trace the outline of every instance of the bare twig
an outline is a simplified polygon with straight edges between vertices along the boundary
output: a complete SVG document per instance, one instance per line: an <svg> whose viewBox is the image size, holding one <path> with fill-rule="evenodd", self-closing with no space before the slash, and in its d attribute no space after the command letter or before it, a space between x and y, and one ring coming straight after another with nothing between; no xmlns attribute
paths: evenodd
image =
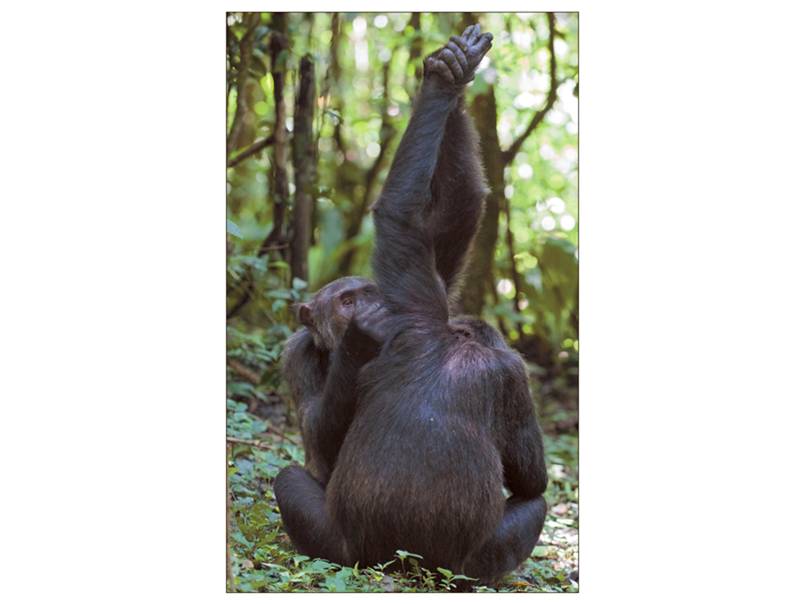
<svg viewBox="0 0 805 604"><path fill-rule="evenodd" d="M227 443L242 444L253 446L257 448L268 450L272 448L270 444L260 440L252 440L226 436ZM278 436L280 439L293 444L299 444L280 430L268 424L265 431Z"/></svg>
<svg viewBox="0 0 805 604"><path fill-rule="evenodd" d="M286 441L291 443L296 444L295 441L280 430L270 425L266 425L266 431L271 433L277 436Z"/></svg>
<svg viewBox="0 0 805 604"><path fill-rule="evenodd" d="M232 437L226 437L227 443L248 445L259 449L266 450L271 450L273 447L270 445L258 440L253 440L243 439Z"/></svg>
<svg viewBox="0 0 805 604"><path fill-rule="evenodd" d="M269 146L274 143L274 137L272 135L254 143L228 160L227 165L228 168L234 167L246 159L258 153Z"/></svg>
<svg viewBox="0 0 805 604"><path fill-rule="evenodd" d="M249 382L256 385L260 383L260 375L255 371L244 365L235 359L227 359L227 365L236 373L242 377L246 378Z"/></svg>
<svg viewBox="0 0 805 604"><path fill-rule="evenodd" d="M546 14L548 20L549 32L549 45L550 61L549 65L550 75L550 87L543 107L535 113L526 129L513 143L509 149L502 151L501 155L504 165L510 164L528 137L537 127L541 123L556 101L559 82L557 77L555 45L556 30L555 25L555 14L550 12Z"/></svg>

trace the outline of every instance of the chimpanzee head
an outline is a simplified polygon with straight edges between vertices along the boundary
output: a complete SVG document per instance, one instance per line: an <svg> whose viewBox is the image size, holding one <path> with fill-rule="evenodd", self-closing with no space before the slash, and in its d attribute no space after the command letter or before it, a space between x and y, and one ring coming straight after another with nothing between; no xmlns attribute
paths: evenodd
<svg viewBox="0 0 805 604"><path fill-rule="evenodd" d="M296 305L298 321L307 327L312 334L317 347L329 350L335 350L351 320L356 307L361 303L379 301L382 296L373 281L364 278L351 276L337 279L319 290L310 302Z"/></svg>

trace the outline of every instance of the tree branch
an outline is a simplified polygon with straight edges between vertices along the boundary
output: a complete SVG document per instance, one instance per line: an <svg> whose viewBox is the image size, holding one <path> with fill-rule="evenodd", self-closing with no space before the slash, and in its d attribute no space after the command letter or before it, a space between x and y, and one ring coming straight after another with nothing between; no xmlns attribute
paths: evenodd
<svg viewBox="0 0 805 604"><path fill-rule="evenodd" d="M227 436L226 440L228 443L249 445L261 449L268 450L272 449L271 444L264 441L253 439L255 440L244 439ZM281 439L294 444L298 444L292 439L280 430L270 425L266 425L266 431L277 436Z"/></svg>
<svg viewBox="0 0 805 604"><path fill-rule="evenodd" d="M246 366L235 359L227 359L227 365L237 374L244 378L251 383L255 385L260 384L261 376L255 371Z"/></svg>
<svg viewBox="0 0 805 604"><path fill-rule="evenodd" d="M272 135L254 143L239 153L230 158L227 163L228 168L234 167L246 159L258 153L274 143L274 136Z"/></svg>
<svg viewBox="0 0 805 604"><path fill-rule="evenodd" d="M537 127L541 123L556 101L559 82L557 77L556 68L555 37L556 37L555 16L553 12L546 13L549 29L550 77L550 87L543 108L536 112L525 131L516 139L508 150L503 151L501 155L504 165L510 164L528 137Z"/></svg>
<svg viewBox="0 0 805 604"><path fill-rule="evenodd" d="M227 436L226 439L227 443L248 445L259 449L266 450L271 450L273 447L270 445L258 440L251 440L243 439L232 437Z"/></svg>

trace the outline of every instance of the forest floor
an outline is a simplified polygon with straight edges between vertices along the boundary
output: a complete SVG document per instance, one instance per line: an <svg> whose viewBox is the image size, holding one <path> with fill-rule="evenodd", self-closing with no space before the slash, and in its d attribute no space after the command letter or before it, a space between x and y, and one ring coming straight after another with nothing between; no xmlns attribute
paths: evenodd
<svg viewBox="0 0 805 604"><path fill-rule="evenodd" d="M247 592L333 591L340 592L413 592L450 591L455 589L455 577L449 569L439 569L432 572L418 567L415 554L399 550L397 556L406 572L390 572L389 563L371 568L342 567L320 559L311 559L296 552L284 531L271 485L279 470L291 463L303 464L304 456L298 431L278 429L248 412L246 404L230 400L227 404L227 438L228 446L230 577L230 591ZM578 592L578 434L575 420L568 421L568 412L550 402L540 414L545 431L546 459L550 480L546 494L549 510L540 540L529 558L515 571L493 585L473 585L472 590L478 592Z"/></svg>

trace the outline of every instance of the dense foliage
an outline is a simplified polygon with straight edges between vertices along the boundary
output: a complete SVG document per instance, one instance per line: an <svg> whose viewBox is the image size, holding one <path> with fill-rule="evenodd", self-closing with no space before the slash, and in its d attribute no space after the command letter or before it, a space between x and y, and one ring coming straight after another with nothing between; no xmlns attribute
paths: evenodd
<svg viewBox="0 0 805 604"><path fill-rule="evenodd" d="M338 591L413 591L451 589L450 569L418 569L415 552L399 552L409 572L388 574L379 569L342 568L296 554L282 530L270 483L280 467L303 460L295 418L277 370L283 342L297 326L291 306L334 278L348 274L368 275L374 230L368 209L378 192L409 115L423 58L469 22L478 21L495 35L494 45L467 94L467 105L479 131L491 191L461 305L499 327L528 362L545 438L552 481L546 494L550 511L543 537L528 562L495 590L575 591L577 583L577 507L578 211L577 166L578 23L576 14L304 14L232 13L227 16L227 360L228 382L227 421L231 590L243 591L333 590ZM303 91L312 84L315 91L309 98Z"/></svg>

